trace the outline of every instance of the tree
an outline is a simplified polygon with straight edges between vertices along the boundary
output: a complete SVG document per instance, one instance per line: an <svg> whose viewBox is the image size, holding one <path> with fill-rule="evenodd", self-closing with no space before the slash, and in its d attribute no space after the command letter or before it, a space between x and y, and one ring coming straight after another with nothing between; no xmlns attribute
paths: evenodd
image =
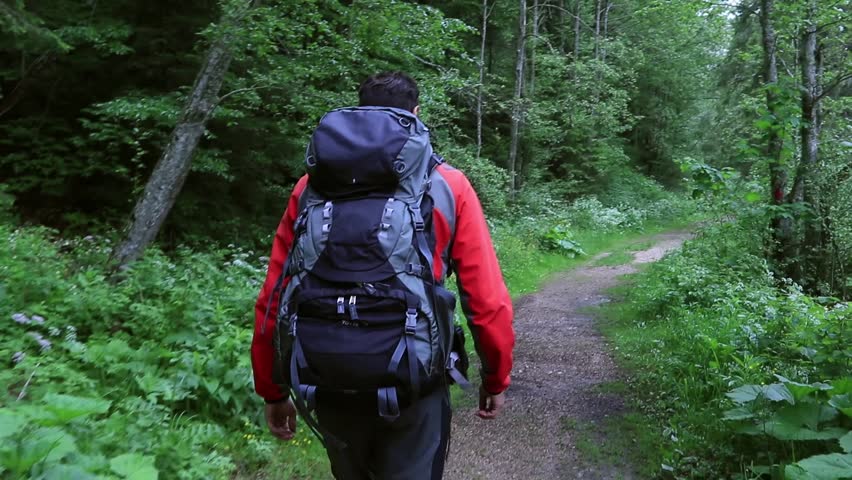
<svg viewBox="0 0 852 480"><path fill-rule="evenodd" d="M141 256L147 246L155 239L177 198L190 170L193 155L212 115L219 102L219 93L232 59L232 48L233 36L226 33L213 41L206 55L179 120L163 153L133 210L131 223L123 240L112 252L112 261L116 268L122 269ZM226 11L223 15L223 25L230 26L243 19L254 0L243 3L234 12Z"/></svg>
<svg viewBox="0 0 852 480"><path fill-rule="evenodd" d="M482 18L480 34L481 41L480 45L478 65L479 79L477 86L476 111L476 135L477 137L476 154L477 159L481 156L482 144L483 113L484 89L486 68L485 57L486 53L487 37L488 19L494 6L489 6L488 0L482 0Z"/></svg>
<svg viewBox="0 0 852 480"><path fill-rule="evenodd" d="M778 132L782 129L777 123L780 116L778 111L779 95L777 60L777 40L773 20L774 0L761 0L760 15L760 21L762 32L763 60L762 74L768 114L771 120L766 135L766 157L769 163L771 200L772 204L777 207L783 205L787 184L787 173L781 162L783 139ZM790 222L784 219L779 213L772 217L773 244L772 257L779 261L784 261L785 251L789 251L791 228Z"/></svg>
<svg viewBox="0 0 852 480"><path fill-rule="evenodd" d="M517 189L517 169L519 146L523 123L524 112L523 95L525 79L527 20L527 0L519 0L519 8L517 46L515 69L514 90L512 107L511 130L509 161L509 169L511 177L510 184L510 193L513 199Z"/></svg>

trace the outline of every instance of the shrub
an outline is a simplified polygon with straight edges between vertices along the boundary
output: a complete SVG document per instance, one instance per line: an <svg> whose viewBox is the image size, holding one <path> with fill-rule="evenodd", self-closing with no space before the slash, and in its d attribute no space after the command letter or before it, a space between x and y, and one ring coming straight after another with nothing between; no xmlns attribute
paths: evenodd
<svg viewBox="0 0 852 480"><path fill-rule="evenodd" d="M631 314L625 317L627 326L617 334L620 351L634 363L645 389L654 396L643 396L648 411L659 417L677 443L672 444L666 461L677 475L695 478L758 478L741 474L756 475L787 469L792 478L812 478L804 475L825 458L803 461L809 455L832 455L839 452L837 439L848 434L852 421L843 411L852 357L852 307L835 299L807 297L797 285L789 284L779 289L761 253L763 229L746 217L739 221L710 226L700 237L652 267L635 280L642 288L630 289ZM821 413L809 420L802 418L815 410Z"/></svg>
<svg viewBox="0 0 852 480"><path fill-rule="evenodd" d="M110 247L106 240L95 238L55 241L51 231L40 227L16 229L0 223L0 356L11 367L0 371L0 383L6 387L0 402L0 471L33 478L88 478L125 475L130 470L143 472L132 478L212 478L231 478L237 466L268 462L279 455L270 436L259 441L262 402L253 394L248 348L252 333L253 304L266 265L251 252L235 248L203 254L183 249L168 257L153 248L121 280L109 280L104 267ZM304 448L288 448L283 458L306 457Z"/></svg>

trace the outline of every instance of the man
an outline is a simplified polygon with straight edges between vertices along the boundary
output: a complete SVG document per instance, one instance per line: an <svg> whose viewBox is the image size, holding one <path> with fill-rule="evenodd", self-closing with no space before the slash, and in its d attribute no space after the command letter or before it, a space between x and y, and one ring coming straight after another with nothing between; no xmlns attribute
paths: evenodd
<svg viewBox="0 0 852 480"><path fill-rule="evenodd" d="M475 346L482 362L479 410L475 414L486 420L495 418L505 402L505 391L509 385L514 341L511 301L504 283L480 203L470 183L462 173L440 162L431 172L429 194L433 204L430 223L434 242L432 273L436 282L443 283L451 267L457 276L462 306L473 334ZM355 402L318 402L317 413L319 427L344 445L326 444L334 476L339 479L357 479L368 478L409 480L442 478L448 440L450 416L449 396L444 382L442 387L423 394L392 421L377 416L374 410L362 412ZM273 332L277 307L276 285L292 248L300 201L310 180L306 175L296 184L275 237L266 280L256 303L256 322L252 348L252 359L256 390L266 401L266 417L271 433L283 441L292 439L296 429L296 407L288 394L273 381ZM418 88L413 79L401 72L385 72L368 78L359 88L359 105L363 107L392 107L419 115Z"/></svg>

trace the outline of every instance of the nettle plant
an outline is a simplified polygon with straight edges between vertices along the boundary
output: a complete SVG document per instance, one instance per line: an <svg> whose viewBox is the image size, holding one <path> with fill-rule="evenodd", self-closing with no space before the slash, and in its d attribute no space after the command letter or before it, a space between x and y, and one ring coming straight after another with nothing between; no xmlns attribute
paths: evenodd
<svg viewBox="0 0 852 480"><path fill-rule="evenodd" d="M552 227L546 231L541 236L541 243L546 249L559 252L571 258L579 256L586 255L579 242L575 240L571 231L567 225L561 224Z"/></svg>
<svg viewBox="0 0 852 480"><path fill-rule="evenodd" d="M768 385L744 385L731 391L727 395L737 406L724 413L724 419L733 423L738 433L759 439L765 447L758 457L767 464L747 466L748 471L757 479L767 475L774 479L805 480L830 480L852 478L852 380L852 376L829 382L799 383L776 374L778 382Z"/></svg>

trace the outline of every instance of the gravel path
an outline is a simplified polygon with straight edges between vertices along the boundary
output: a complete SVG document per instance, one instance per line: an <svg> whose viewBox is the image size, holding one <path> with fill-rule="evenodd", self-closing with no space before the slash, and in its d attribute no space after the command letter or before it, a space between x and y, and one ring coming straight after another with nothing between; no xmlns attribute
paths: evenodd
<svg viewBox="0 0 852 480"><path fill-rule="evenodd" d="M635 253L632 264L617 266L581 267L559 275L537 292L519 299L515 305L515 326L517 338L512 385L508 393L508 401L502 416L489 423L474 417L471 408L458 408L454 416L452 446L445 477L450 480L467 480L632 479L638 478L628 467L584 466L570 428L562 427L565 420L596 421L621 412L624 408L617 396L600 392L595 386L620 379L620 374L609 352L606 342L597 329L593 319L582 309L608 301L605 292L618 283L619 276L635 272L635 264L655 262L677 247L691 235L687 232L671 232L651 237L654 247Z"/></svg>

